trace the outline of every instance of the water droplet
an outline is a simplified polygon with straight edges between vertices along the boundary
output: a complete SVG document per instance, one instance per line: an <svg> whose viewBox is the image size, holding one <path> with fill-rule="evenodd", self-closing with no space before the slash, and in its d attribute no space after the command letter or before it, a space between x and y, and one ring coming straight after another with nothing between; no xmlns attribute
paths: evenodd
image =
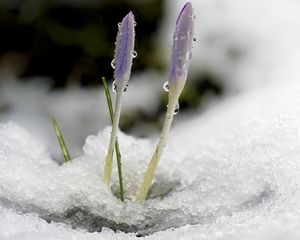
<svg viewBox="0 0 300 240"><path fill-rule="evenodd" d="M176 37L175 35L174 40L177 41L178 39L177 35Z"/></svg>
<svg viewBox="0 0 300 240"><path fill-rule="evenodd" d="M119 22L118 25L118 27L121 27L121 22Z"/></svg>
<svg viewBox="0 0 300 240"><path fill-rule="evenodd" d="M126 92L128 87L128 84L126 84L126 85L123 92Z"/></svg>
<svg viewBox="0 0 300 240"><path fill-rule="evenodd" d="M192 52L190 51L189 50L186 54L186 58L189 59L193 58L192 57Z"/></svg>
<svg viewBox="0 0 300 240"><path fill-rule="evenodd" d="M137 24L134 20L134 26L138 25Z"/></svg>
<svg viewBox="0 0 300 240"><path fill-rule="evenodd" d="M112 92L115 93L117 92L117 86L115 81L113 81L112 86Z"/></svg>
<svg viewBox="0 0 300 240"><path fill-rule="evenodd" d="M163 86L163 90L166 92L169 92L169 88L168 81L166 81Z"/></svg>
<svg viewBox="0 0 300 240"><path fill-rule="evenodd" d="M117 92L117 85L115 81L113 81L112 86L112 92L116 94ZM123 91L124 92L126 92L128 87L128 85L127 83Z"/></svg>
<svg viewBox="0 0 300 240"><path fill-rule="evenodd" d="M179 114L178 113L180 109L180 107L178 103L177 103L175 107L175 109L173 115ZM167 107L168 109L168 104Z"/></svg>
<svg viewBox="0 0 300 240"><path fill-rule="evenodd" d="M112 86L112 92L115 93L117 92L117 86L115 81L113 81Z"/></svg>
<svg viewBox="0 0 300 240"><path fill-rule="evenodd" d="M194 36L193 41L196 42L196 38Z"/></svg>
<svg viewBox="0 0 300 240"><path fill-rule="evenodd" d="M115 68L115 60L114 58L111 62L111 66L114 70Z"/></svg>
<svg viewBox="0 0 300 240"><path fill-rule="evenodd" d="M177 104L174 111L174 115L178 114L178 113L180 109L180 108L179 104Z"/></svg>
<svg viewBox="0 0 300 240"><path fill-rule="evenodd" d="M132 53L132 57L135 58L137 57L137 52L134 50Z"/></svg>

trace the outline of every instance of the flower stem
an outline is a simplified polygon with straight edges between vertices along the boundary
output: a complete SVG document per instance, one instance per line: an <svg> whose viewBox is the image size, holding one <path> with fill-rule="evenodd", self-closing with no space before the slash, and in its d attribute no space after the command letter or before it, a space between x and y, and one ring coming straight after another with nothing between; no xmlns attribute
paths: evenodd
<svg viewBox="0 0 300 240"><path fill-rule="evenodd" d="M123 182L122 171L121 156L118 141L116 137L115 147L116 151L117 164L118 170L119 184L119 188L120 198L124 203L124 197ZM102 81L103 83L107 101L108 106L110 115L111 122L113 125L113 109L110 92L106 81L104 77L102 77Z"/></svg>
<svg viewBox="0 0 300 240"><path fill-rule="evenodd" d="M69 152L64 140L62 133L56 120L54 117L51 117L52 122L58 139L59 143L65 159L65 162L72 160L71 159Z"/></svg>
<svg viewBox="0 0 300 240"><path fill-rule="evenodd" d="M116 94L115 111L114 109L113 119L111 136L109 146L107 155L105 159L104 174L103 176L104 182L108 184L110 181L112 172L112 168L113 158L114 148L117 138L117 134L120 116L121 109L122 99L123 92L117 92Z"/></svg>
<svg viewBox="0 0 300 240"><path fill-rule="evenodd" d="M159 142L154 153L152 157L149 165L146 172L142 183L136 198L137 203L138 202L143 202L147 197L149 191L152 184L155 172L156 169L161 156L166 144L169 132L173 118L174 113L177 102L177 98L169 98L169 101L164 123Z"/></svg>

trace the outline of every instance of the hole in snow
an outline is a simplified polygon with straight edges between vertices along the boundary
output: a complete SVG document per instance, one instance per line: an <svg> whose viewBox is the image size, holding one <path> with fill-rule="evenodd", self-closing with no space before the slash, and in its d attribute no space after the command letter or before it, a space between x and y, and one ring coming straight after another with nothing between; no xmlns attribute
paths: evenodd
<svg viewBox="0 0 300 240"><path fill-rule="evenodd" d="M170 180L158 175L152 185L148 194L147 199L158 199L160 200L171 195L173 193L177 191L181 188L181 185L180 180ZM115 183L111 187L112 194L119 199L120 199L119 185Z"/></svg>
<svg viewBox="0 0 300 240"><path fill-rule="evenodd" d="M103 227L111 229L115 231L119 231L136 233L137 236L144 236L152 234L159 231L176 228L187 225L202 224L209 224L224 216L230 216L236 212L241 212L255 209L263 204L268 203L275 195L275 191L266 185L260 192L253 194L246 200L235 206L220 205L210 209L209 210L210 202L203 206L203 211L194 215L186 208L195 206L187 205L183 201L189 201L189 192L192 191L193 186L181 188L179 182L161 182L157 181L153 186L152 191L149 195L149 199L143 204L137 204L129 201L123 204L123 214L118 216L118 220L109 217L105 211L107 211L105 204L97 212L87 204L82 203L77 196L69 196L69 201L74 204L68 206L61 212L52 212L51 210L29 203L16 203L6 198L0 198L1 205L24 213L35 213L48 222L61 222L71 226L73 228L85 229L90 232L100 232ZM175 201L180 201L176 207L167 208ZM135 218L134 222L128 218ZM107 209L114 212L115 209ZM187 199L181 197L186 195Z"/></svg>

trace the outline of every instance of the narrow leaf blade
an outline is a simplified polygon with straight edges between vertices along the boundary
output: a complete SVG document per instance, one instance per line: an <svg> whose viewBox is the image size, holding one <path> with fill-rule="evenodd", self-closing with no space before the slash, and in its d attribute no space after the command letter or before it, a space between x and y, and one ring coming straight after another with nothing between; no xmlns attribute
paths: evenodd
<svg viewBox="0 0 300 240"><path fill-rule="evenodd" d="M64 140L64 138L58 124L56 119L53 117L51 118L55 131L55 132L57 136L61 149L65 159L65 163L66 162L71 160L70 154Z"/></svg>

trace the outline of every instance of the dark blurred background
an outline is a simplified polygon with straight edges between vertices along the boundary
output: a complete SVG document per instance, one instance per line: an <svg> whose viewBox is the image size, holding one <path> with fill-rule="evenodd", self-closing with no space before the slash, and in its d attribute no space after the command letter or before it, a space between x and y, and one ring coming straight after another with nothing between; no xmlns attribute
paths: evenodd
<svg viewBox="0 0 300 240"><path fill-rule="evenodd" d="M7 0L0 0L0 122L13 121L24 127L48 145L53 145L56 140L54 134L49 136L53 131L50 120L51 115L56 116L66 136L67 140L74 149L80 149L87 135L96 133L105 126L109 125L109 119L102 116L108 114L104 98L99 103L98 92L102 83L100 79L103 75L112 84L113 70L110 65L113 57L118 24L129 11L133 11L137 22L135 49L139 55L134 60L132 76L141 75L146 72L154 72L158 78L148 77L153 84L159 85L160 90L152 89L154 94L145 99L144 107L135 107L129 111L123 109L120 127L122 131L138 136L147 136L158 133L161 127L163 114L166 108L167 96L162 89L163 82L167 80L167 69L169 64L161 50L161 27L166 11L165 0ZM204 71L200 74L189 77L189 83L183 91L180 102L180 112L203 106L203 96L208 95L219 96L222 92L222 86L211 75ZM5 87L9 81L19 83ZM173 36L166 36L171 44ZM142 90L147 92L147 86L143 84ZM146 102L156 97L155 103ZM152 110L148 111L150 104Z"/></svg>
<svg viewBox="0 0 300 240"><path fill-rule="evenodd" d="M141 71L146 68L162 69L162 64L157 56L155 45L155 35L163 14L163 0L134 1L118 0L89 0L85 1L77 0L0 0L0 48L1 68L8 67L17 73L20 78L24 79L34 76L46 76L52 78L54 87L63 87L74 82L83 86L99 84L99 80L95 76L105 76L109 79L114 75L110 64L113 54L118 22L130 11L134 12L138 24L136 28L136 50L143 58L138 58L134 65L134 72Z"/></svg>
<svg viewBox="0 0 300 240"><path fill-rule="evenodd" d="M0 71L13 71L19 79L25 80L33 76L47 76L53 81L53 87L64 87L71 84L79 84L83 86L92 86L100 83L96 76L104 76L111 80L114 70L109 66L114 53L114 44L116 36L118 22L130 11L134 12L138 24L136 28L136 50L139 56L135 61L133 68L135 73L146 70L165 71L166 66L161 57L157 45L157 33L164 14L164 0L147 0L141 1L133 0L33 0L0 0ZM208 74L204 74L195 86L189 90L191 94L183 98L183 105L198 105L200 100L193 88L200 93L210 90L217 94L221 92L221 87L215 84Z"/></svg>

